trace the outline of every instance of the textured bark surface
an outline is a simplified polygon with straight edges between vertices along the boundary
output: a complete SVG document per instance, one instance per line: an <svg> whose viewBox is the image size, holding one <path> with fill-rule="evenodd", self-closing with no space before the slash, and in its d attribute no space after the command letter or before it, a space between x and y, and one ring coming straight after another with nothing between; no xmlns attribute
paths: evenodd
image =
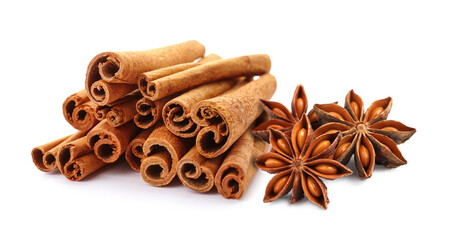
<svg viewBox="0 0 450 240"><path fill-rule="evenodd" d="M96 106L93 102L89 100L86 90L82 90L73 94L66 99L63 104L63 114L67 122L75 128L79 130L86 130L91 128L99 122L96 118Z"/></svg>
<svg viewBox="0 0 450 240"><path fill-rule="evenodd" d="M258 138L254 137L249 129L239 138L230 150L221 166L220 167L215 177L215 185L219 193L226 198L233 199L239 199L244 194L255 174L257 169L255 163L256 158L260 155L266 152L269 148L269 144Z"/></svg>
<svg viewBox="0 0 450 240"><path fill-rule="evenodd" d="M108 124L106 120L104 120L98 124L87 134L88 140L88 146L93 149L96 156L106 163L111 163L116 161L125 151L130 141L137 135L138 129L135 124L131 121L125 124L115 128Z"/></svg>
<svg viewBox="0 0 450 240"><path fill-rule="evenodd" d="M188 89L207 83L219 80L243 76L261 75L270 71L271 65L270 57L267 55L261 54L259 55L250 55L209 62L162 78L149 82L147 88L147 97L152 100L160 99L172 94Z"/></svg>
<svg viewBox="0 0 450 240"><path fill-rule="evenodd" d="M170 183L176 175L177 167L179 160L191 149L194 144L194 140L181 138L174 135L166 128L161 121L155 128L144 144L144 155L147 157L142 160L140 172L143 180L155 186L163 186Z"/></svg>
<svg viewBox="0 0 450 240"><path fill-rule="evenodd" d="M196 137L196 146L200 154L208 158L212 158L220 155L227 151L238 138L243 135L256 118L262 113L263 109L260 103L260 99L270 99L276 89L276 79L270 74L265 74L257 80L252 81L237 89L214 98L202 101L194 105L191 116L194 122L203 128Z"/></svg>
<svg viewBox="0 0 450 240"><path fill-rule="evenodd" d="M196 41L188 41L182 43L160 48L153 49L145 51L119 52L107 52L101 53L92 59L88 66L85 84L86 90L90 99L95 103L101 105L105 105L118 99L137 88L137 79L139 74L156 69L187 62L190 62L204 55L205 50L204 46Z"/></svg>

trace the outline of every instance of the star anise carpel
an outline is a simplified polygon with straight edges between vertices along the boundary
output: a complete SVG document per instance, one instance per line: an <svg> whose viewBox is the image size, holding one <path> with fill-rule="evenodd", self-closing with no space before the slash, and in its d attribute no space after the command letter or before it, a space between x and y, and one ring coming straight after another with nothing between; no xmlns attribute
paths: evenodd
<svg viewBox="0 0 450 240"><path fill-rule="evenodd" d="M269 140L273 148L273 151L263 154L257 158L256 163L257 167L264 171L277 174L268 182L264 198L264 202L271 202L292 191L290 203L294 203L306 196L309 200L323 208L326 209L329 202L327 194L327 188L320 178L329 179L331 180L349 175L353 172L341 163L329 158L333 153L339 142L342 134L338 132L328 134L324 134L316 138L308 117L303 113L303 117L293 126L290 137L278 129L269 128Z"/></svg>
<svg viewBox="0 0 450 240"><path fill-rule="evenodd" d="M271 119L261 124L253 129L253 134L260 137L268 142L269 140L269 128L277 129L289 135L293 127L300 119L304 113L306 113L308 106L308 102L306 94L303 85L299 84L296 88L292 99L291 106L291 112L283 104L276 102L265 100L260 100L262 105L264 109L268 114ZM312 109L308 115L313 124L318 123L318 119L316 115Z"/></svg>
<svg viewBox="0 0 450 240"><path fill-rule="evenodd" d="M361 97L352 90L346 95L344 108L336 104L318 104L314 105L314 109L322 125L313 133L316 137L326 133L339 132L343 132L343 137L338 145L332 158L346 165L353 154L355 157L355 164L358 170L360 178L368 178L372 176L373 170L375 164L380 164L390 168L394 168L407 163L407 162L396 145L406 141L414 134L416 130L399 122L391 120L386 120L392 107L392 99L390 97L373 102L365 112L364 105Z"/></svg>

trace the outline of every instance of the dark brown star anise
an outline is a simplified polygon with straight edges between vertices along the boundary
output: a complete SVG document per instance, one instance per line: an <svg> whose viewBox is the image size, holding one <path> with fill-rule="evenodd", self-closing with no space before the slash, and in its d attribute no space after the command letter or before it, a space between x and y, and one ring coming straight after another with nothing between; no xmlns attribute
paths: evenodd
<svg viewBox="0 0 450 240"><path fill-rule="evenodd" d="M316 137L323 134L340 131L344 136L338 145L332 158L346 165L353 154L355 157L355 164L358 170L360 178L371 178L375 163L383 165L389 168L394 168L407 163L396 145L406 141L414 134L416 130L399 122L391 120L386 120L392 106L392 98L390 97L373 102L365 113L362 98L352 90L347 95L345 101L345 108L335 104L317 104L313 107L319 119L324 125L320 126L314 133Z"/></svg>
<svg viewBox="0 0 450 240"><path fill-rule="evenodd" d="M264 109L268 114L271 120L265 122L261 124L253 129L253 134L260 137L268 142L269 140L269 128L277 129L289 135L293 127L300 119L303 114L306 113L308 106L308 102L304 88L301 84L296 87L291 104L292 112L287 109L283 104L276 102L264 100L260 100L262 105ZM318 123L318 119L316 115L312 109L308 115L313 125Z"/></svg>
<svg viewBox="0 0 450 240"><path fill-rule="evenodd" d="M342 164L329 158L333 153L341 137L341 133L333 133L321 135L316 140L308 117L304 114L302 118L293 126L291 137L286 136L282 131L271 128L269 130L269 139L274 151L263 154L257 158L256 163L257 167L264 171L277 174L270 181L267 186L264 198L264 202L270 202L275 200L288 193L292 188L292 195L289 203L294 203L301 199L305 195L309 200L325 209L326 209L329 202L327 195L327 188L319 177L327 179L334 179L349 175L353 172Z"/></svg>

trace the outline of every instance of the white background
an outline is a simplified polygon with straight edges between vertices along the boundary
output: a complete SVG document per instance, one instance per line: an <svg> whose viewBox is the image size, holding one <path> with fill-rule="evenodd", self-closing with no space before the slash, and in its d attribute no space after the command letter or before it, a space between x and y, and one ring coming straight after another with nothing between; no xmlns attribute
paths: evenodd
<svg viewBox="0 0 450 240"><path fill-rule="evenodd" d="M448 237L449 194L448 175L450 167L448 139L449 111L448 82L450 75L450 6L448 1L360 1L318 1L272 2L219 1L170 3L166 1L134 3L127 1L87 2L9 1L0 5L0 64L1 68L0 121L1 134L0 199L1 239L32 237L39 239L88 239L95 237L118 239L138 238L237 239L300 239L323 238L356 239L405 238L412 237L433 239ZM333 181L325 181L331 203L326 211L305 200L293 205L288 204L288 196L270 204L262 202L265 188L272 175L259 171L241 200L227 200L217 193L201 194L186 188L178 182L163 188L153 187L146 183L124 163L115 164L80 182L71 182L58 173L43 173L36 169L29 153L33 147L75 132L62 116L61 105L67 96L83 88L86 68L91 58L103 51L143 50L172 44L192 39L198 40L206 46L207 53L216 53L225 58L266 52L272 59L272 73L278 79L278 88L273 100L289 105L295 86L301 82L305 87L310 104L338 101L342 104L348 91L353 88L364 100L366 107L375 100L391 96L395 101L389 118L417 128L417 133L399 148L409 163L396 169L376 168L372 178L362 181L355 175Z"/></svg>

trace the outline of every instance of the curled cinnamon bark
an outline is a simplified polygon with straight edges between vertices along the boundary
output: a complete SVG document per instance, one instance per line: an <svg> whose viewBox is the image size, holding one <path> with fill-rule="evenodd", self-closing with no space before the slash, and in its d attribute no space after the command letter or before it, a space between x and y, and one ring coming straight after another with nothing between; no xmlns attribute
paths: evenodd
<svg viewBox="0 0 450 240"><path fill-rule="evenodd" d="M232 147L226 157L219 169L215 177L215 185L219 193L226 198L231 199L238 199L243 195L254 176L257 169L255 163L256 157L268 151L269 145L261 139L254 137L249 128L236 142Z"/></svg>
<svg viewBox="0 0 450 240"><path fill-rule="evenodd" d="M153 130L152 128L148 128L150 129L145 129L140 132L129 144L126 150L125 154L125 158L128 163L132 169L138 172L140 172L140 167L142 159L145 158L144 152L143 150L143 146L146 140Z"/></svg>
<svg viewBox="0 0 450 240"><path fill-rule="evenodd" d="M143 95L152 100L160 99L172 94L197 86L214 81L242 76L260 75L269 72L271 67L270 56L263 54L251 55L209 62L168 76L149 82L147 86L147 92Z"/></svg>
<svg viewBox="0 0 450 240"><path fill-rule="evenodd" d="M57 163L58 168L62 174L70 180L79 181L107 164L98 158L93 151L87 144L87 135L74 141L68 143L61 146L60 153L58 154Z"/></svg>
<svg viewBox="0 0 450 240"><path fill-rule="evenodd" d="M139 89L144 97L149 97L147 92L151 90L148 89L149 85L148 83L157 79L171 75L191 68L201 65L201 64L221 59L221 57L215 54L210 54L197 62L183 63L163 68L158 69L141 74L138 79L138 85Z"/></svg>
<svg viewBox="0 0 450 240"><path fill-rule="evenodd" d="M226 80L222 80L203 85L193 89L171 100L164 105L163 111L163 119L166 126L173 134L184 138L188 138L196 136L200 130L200 127L191 120L191 110L192 106L200 101L214 97L219 95L233 87L237 80L235 79L228 79Z"/></svg>
<svg viewBox="0 0 450 240"><path fill-rule="evenodd" d="M144 181L155 186L163 186L170 183L176 175L178 162L194 144L194 140L181 138L174 135L165 127L163 123L159 123L143 145L145 157L142 161L140 171L142 177Z"/></svg>
<svg viewBox="0 0 450 240"><path fill-rule="evenodd" d="M94 125L98 123L98 121L95 116L95 112L96 106L93 102L89 100L86 90L84 89L74 94L73 94L66 99L63 104L63 114L68 123L72 125L75 128L79 130L84 130L91 129Z"/></svg>
<svg viewBox="0 0 450 240"><path fill-rule="evenodd" d="M136 105L139 99L138 97L135 97L123 103L113 106L110 110L106 115L107 122L111 125L111 126L116 127L120 126L133 119L137 113L136 109Z"/></svg>
<svg viewBox="0 0 450 240"><path fill-rule="evenodd" d="M114 162L125 152L126 148L131 140L137 135L138 129L135 125L134 122L130 121L116 128L108 124L106 120L103 120L92 129L87 135L87 143L89 147L93 149L97 157L106 163L110 163Z"/></svg>
<svg viewBox="0 0 450 240"><path fill-rule="evenodd" d="M162 117L162 112L164 105L175 96L169 96L159 100L153 101L148 99L144 97L139 100L136 104L136 109L137 113L134 117L134 121L137 126L143 129L147 129L155 125Z"/></svg>
<svg viewBox="0 0 450 240"><path fill-rule="evenodd" d="M83 137L87 134L88 130L83 131L79 131L76 133L48 143L37 147L33 148L31 153L33 162L38 169L42 171L48 172L52 171L57 168L56 162L61 146L67 143Z"/></svg>
<svg viewBox="0 0 450 240"><path fill-rule="evenodd" d="M265 74L258 79L246 84L238 89L214 98L202 101L196 104L192 108L191 115L192 119L195 123L203 128L198 134L196 140L196 146L200 154L208 158L212 158L220 155L230 148L233 143L245 132L256 118L262 113L263 109L260 103L259 99L270 99L276 88L276 79L270 74Z"/></svg>
<svg viewBox="0 0 450 240"><path fill-rule="evenodd" d="M199 192L207 192L211 190L214 186L214 181L217 171L221 165L224 159L225 153L215 158L208 159L198 153L197 149L194 145L184 157L179 161L177 169L177 174L183 185L192 189Z"/></svg>
<svg viewBox="0 0 450 240"><path fill-rule="evenodd" d="M121 52L107 52L101 53L92 59L88 66L85 85L89 98L95 103L99 105L105 105L118 99L137 88L136 84L138 75L144 72L160 68L182 63L190 62L204 55L205 47L197 41L188 41L182 43L160 48L153 49L145 51Z"/></svg>

